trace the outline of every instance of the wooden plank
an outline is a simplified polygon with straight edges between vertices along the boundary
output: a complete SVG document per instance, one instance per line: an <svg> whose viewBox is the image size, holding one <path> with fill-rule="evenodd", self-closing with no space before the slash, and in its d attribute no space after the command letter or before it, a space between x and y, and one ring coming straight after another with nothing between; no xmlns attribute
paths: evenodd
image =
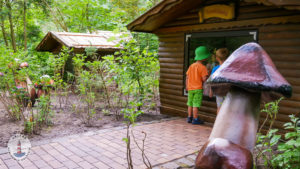
<svg viewBox="0 0 300 169"><path fill-rule="evenodd" d="M184 33L166 33L162 34L158 34L156 35L160 38L184 38Z"/></svg>
<svg viewBox="0 0 300 169"><path fill-rule="evenodd" d="M282 47L295 46L293 47L297 46L300 46L300 39L287 39L275 40L271 39L265 40L267 39L261 39L263 40L259 40L259 44L263 47Z"/></svg>
<svg viewBox="0 0 300 169"><path fill-rule="evenodd" d="M162 88L166 89L170 89L177 90L178 92L178 90L182 91L183 89L183 85L177 85L162 83L160 83L159 87Z"/></svg>
<svg viewBox="0 0 300 169"><path fill-rule="evenodd" d="M175 48L169 47L159 47L158 51L161 52L166 52L179 53L177 52L183 53L184 52L184 48L182 45L180 48L174 47Z"/></svg>
<svg viewBox="0 0 300 169"><path fill-rule="evenodd" d="M293 93L297 93L300 94L300 86L292 86Z"/></svg>
<svg viewBox="0 0 300 169"><path fill-rule="evenodd" d="M290 54L278 53L274 53L271 51L267 52L269 53L272 60L275 61L285 61L300 62L300 55L298 54Z"/></svg>
<svg viewBox="0 0 300 169"><path fill-rule="evenodd" d="M216 116L215 116L211 114L199 111L198 113L198 117L205 122L205 125L211 125L212 126L215 121ZM207 122L210 123L212 124L207 124Z"/></svg>
<svg viewBox="0 0 300 169"><path fill-rule="evenodd" d="M171 68L176 69L182 69L183 70L184 65L183 64L169 63L160 63L160 67L163 68L169 68L173 69Z"/></svg>
<svg viewBox="0 0 300 169"><path fill-rule="evenodd" d="M185 108L177 106L171 105L164 103L163 105L164 107L168 107L174 109L179 110L183 112L187 113L187 108Z"/></svg>
<svg viewBox="0 0 300 169"><path fill-rule="evenodd" d="M292 97L288 99L291 100L296 101L300 101L300 93L297 93L293 92Z"/></svg>
<svg viewBox="0 0 300 169"><path fill-rule="evenodd" d="M280 69L277 70L285 77L296 77L300 78L300 67L297 71L297 69L293 69L292 67L287 67L291 69L283 69L279 67Z"/></svg>
<svg viewBox="0 0 300 169"><path fill-rule="evenodd" d="M190 13L186 14L175 19L178 20L184 20L193 19L197 19L197 21L199 17L198 13Z"/></svg>
<svg viewBox="0 0 300 169"><path fill-rule="evenodd" d="M265 11L277 9L277 7L273 6L257 5L258 4L254 5L250 5L244 6L239 7L239 14L242 14L253 13Z"/></svg>
<svg viewBox="0 0 300 169"><path fill-rule="evenodd" d="M300 78L294 78L286 77L285 79L293 86L300 86Z"/></svg>
<svg viewBox="0 0 300 169"><path fill-rule="evenodd" d="M184 48L184 43L161 43L160 42L159 47L163 47L178 48Z"/></svg>
<svg viewBox="0 0 300 169"><path fill-rule="evenodd" d="M276 121L285 122L289 122L290 120L290 119L287 114L278 113L276 117ZM267 117L267 113L263 112L260 112L260 119L266 120L264 119ZM270 116L268 116L268 119L270 119Z"/></svg>
<svg viewBox="0 0 300 169"><path fill-rule="evenodd" d="M169 79L162 79L161 77L160 82L160 83L164 83L176 85L182 85L183 84L183 80Z"/></svg>
<svg viewBox="0 0 300 169"><path fill-rule="evenodd" d="M178 37L174 38L160 38L159 41L162 42L182 42L180 43L184 42L184 37Z"/></svg>
<svg viewBox="0 0 300 169"><path fill-rule="evenodd" d="M161 88L159 88L160 93L170 94L171 95L182 96L183 95L183 91L171 89Z"/></svg>
<svg viewBox="0 0 300 169"><path fill-rule="evenodd" d="M295 31L299 31L300 29L300 24L282 24L278 25L273 25L263 26L259 28L259 32L262 33L269 33L282 32Z"/></svg>
<svg viewBox="0 0 300 169"><path fill-rule="evenodd" d="M159 50L158 54L159 58L184 58L184 52L176 52L178 53L170 52L160 52Z"/></svg>
<svg viewBox="0 0 300 169"><path fill-rule="evenodd" d="M216 114L217 110L216 108L208 107L204 105L202 105L199 110L203 112L205 112L211 114Z"/></svg>
<svg viewBox="0 0 300 169"><path fill-rule="evenodd" d="M163 114L173 116L186 117L187 115L184 111L179 109L175 109L172 107L164 106L160 106L160 113Z"/></svg>
<svg viewBox="0 0 300 169"><path fill-rule="evenodd" d="M204 30L212 30L228 28L233 28L244 27L255 26L271 24L275 24L294 23L299 23L300 21L300 15L295 15L293 16L287 16L275 17L267 18L253 19L238 21L232 21L217 23L200 24L194 25L179 26L175 27L165 28L161 28L154 32L155 34L160 33L180 32L188 32Z"/></svg>
<svg viewBox="0 0 300 169"><path fill-rule="evenodd" d="M173 99L167 98L161 98L161 103L165 103L167 104L176 106L181 107L185 109L187 109L187 102L179 101ZM208 107L204 105L202 105L199 110L200 111L212 114L216 114L217 109L215 108Z"/></svg>
<svg viewBox="0 0 300 169"><path fill-rule="evenodd" d="M259 35L259 40L274 40L291 39L299 39L300 37L300 31L287 31L285 32L279 32L281 33L277 32L264 33L260 33Z"/></svg>
<svg viewBox="0 0 300 169"><path fill-rule="evenodd" d="M183 80L183 75L181 74L182 75L178 74L174 74L166 73L161 73L160 76L160 78L175 79L179 80Z"/></svg>
<svg viewBox="0 0 300 169"><path fill-rule="evenodd" d="M184 58L159 58L159 61L162 63L174 63L181 64L179 63L183 64L184 60Z"/></svg>
<svg viewBox="0 0 300 169"><path fill-rule="evenodd" d="M177 69L165 68L161 68L160 71L161 73L165 73L174 74L181 75L183 78L183 69Z"/></svg>
<svg viewBox="0 0 300 169"><path fill-rule="evenodd" d="M300 62L290 62L278 61L274 61L275 66L280 70L281 69L291 69L295 71L293 72L299 71L300 69Z"/></svg>
<svg viewBox="0 0 300 169"><path fill-rule="evenodd" d="M285 10L281 10L277 8L278 9L264 11L260 11L252 13L240 13L237 18L237 20L244 20L258 18L263 18L276 17L281 16L294 15L299 14L299 11Z"/></svg>
<svg viewBox="0 0 300 169"><path fill-rule="evenodd" d="M276 121L275 119L275 122L273 124L273 128L284 129L283 124L284 126L284 122ZM263 122L265 120L261 118L259 121L260 126ZM268 120L265 124L266 127L266 125L269 126L270 124L270 123Z"/></svg>
<svg viewBox="0 0 300 169"><path fill-rule="evenodd" d="M203 98L202 103L204 105L208 107L217 108L217 105L215 101L208 101Z"/></svg>
<svg viewBox="0 0 300 169"><path fill-rule="evenodd" d="M163 25L163 27L168 27L177 26L188 25L192 25L197 24L199 23L199 19L197 18L193 18L189 19L181 20L176 20L170 23Z"/></svg>
<svg viewBox="0 0 300 169"><path fill-rule="evenodd" d="M176 106L181 107L185 109L187 109L187 104L188 103L184 102L173 100L169 98L169 99L162 98L160 99L161 103L166 103L167 104Z"/></svg>
<svg viewBox="0 0 300 169"><path fill-rule="evenodd" d="M286 100L282 100L279 105L280 106L282 106L294 108L300 108L300 101Z"/></svg>
<svg viewBox="0 0 300 169"><path fill-rule="evenodd" d="M300 108L297 108L287 107L282 106L279 108L279 112L282 114L290 115L291 114L296 114L300 112Z"/></svg>
<svg viewBox="0 0 300 169"><path fill-rule="evenodd" d="M168 99L170 99L185 103L187 102L187 97L183 96L178 96L162 93L160 94L161 98Z"/></svg>
<svg viewBox="0 0 300 169"><path fill-rule="evenodd" d="M300 48L295 46L290 46L286 47L264 47L264 48L267 52L268 53L286 54L299 54L300 52ZM299 34L300 35L300 31ZM298 37L300 38L300 36Z"/></svg>

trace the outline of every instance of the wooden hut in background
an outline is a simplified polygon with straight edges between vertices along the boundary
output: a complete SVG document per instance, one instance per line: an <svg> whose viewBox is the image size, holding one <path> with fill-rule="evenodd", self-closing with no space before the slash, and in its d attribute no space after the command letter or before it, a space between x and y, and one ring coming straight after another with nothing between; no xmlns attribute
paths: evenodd
<svg viewBox="0 0 300 169"><path fill-rule="evenodd" d="M115 46L119 43L118 38L115 39L117 40L110 41L109 39L112 37L118 37L120 35L117 35L110 31L98 31L94 34L82 33L57 32L55 32L51 31L46 34L46 35L36 48L37 51L47 51L56 54L60 52L63 46L67 47L68 48L73 48L73 51L75 54L80 53L84 53L86 48L96 48L97 50L98 55L102 55L101 56L109 54L114 54L114 52L119 50L123 48L121 47L117 47Z"/></svg>
<svg viewBox="0 0 300 169"><path fill-rule="evenodd" d="M116 34L110 31L98 31L92 34L84 33L57 32L50 31L46 35L36 48L36 50L42 52L46 51L55 54L59 54L63 46L73 50L70 56L77 54L86 54L86 48L92 48L97 52L96 57L99 58L106 55L113 55L117 51L121 50L123 48L122 45L118 45L120 41L120 34ZM66 71L64 76L67 77L66 72L74 73L74 70L72 62L72 57L69 57L66 64L65 69ZM85 60L92 60L96 58L89 57Z"/></svg>
<svg viewBox="0 0 300 169"><path fill-rule="evenodd" d="M280 104L280 111L274 126L278 128L283 132L283 124L289 120L288 114L299 114L300 110L300 1L290 0L182 0L162 0L161 2L126 26L132 31L154 33L159 37L160 44L158 51L160 66L160 83L161 113L166 114L187 117L187 108L186 104L187 100L185 93L185 74L189 65L193 62L195 47L202 45L208 45L213 53L214 48L227 47L232 52L242 44L253 41L257 42L265 49L272 59L279 71L293 87L293 94L291 98L283 100ZM199 116L207 122L214 122L216 115L216 105L215 100L208 97L204 97L202 105L200 109ZM267 114L262 113L261 122Z"/></svg>

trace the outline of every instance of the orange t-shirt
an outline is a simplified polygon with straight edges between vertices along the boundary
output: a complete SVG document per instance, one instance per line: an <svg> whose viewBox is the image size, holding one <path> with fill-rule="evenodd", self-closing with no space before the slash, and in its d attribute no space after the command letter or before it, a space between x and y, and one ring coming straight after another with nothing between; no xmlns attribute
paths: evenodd
<svg viewBox="0 0 300 169"><path fill-rule="evenodd" d="M187 88L188 90L192 90L203 89L202 84L203 84L202 77L204 77L208 75L207 69L203 64L199 63L193 63L189 68L186 74L188 77L188 84Z"/></svg>

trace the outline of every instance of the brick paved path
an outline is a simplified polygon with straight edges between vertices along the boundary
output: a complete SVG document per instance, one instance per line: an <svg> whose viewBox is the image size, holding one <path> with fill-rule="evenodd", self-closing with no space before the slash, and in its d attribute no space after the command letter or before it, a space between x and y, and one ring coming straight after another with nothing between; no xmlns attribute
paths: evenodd
<svg viewBox="0 0 300 169"><path fill-rule="evenodd" d="M14 161L8 153L2 154L0 156L0 169L11 168L15 169L20 168L32 169L39 168L43 169L46 168L97 168L104 169L108 168L119 169L127 168L126 153L126 149L125 142L121 140L126 134L126 129L118 127L117 128L105 129L94 132L90 132L75 136L62 138L44 144L33 146L27 159L20 162ZM175 120L165 121L157 123L139 125L134 127L134 131L137 140L141 140L143 134L140 132L143 131L147 133L147 138L145 144L146 154L154 167L194 153L204 144L208 137L212 127L206 126L197 126L185 123L185 119L177 119ZM145 167L142 161L141 153L133 142L132 144L132 151L134 168L140 169ZM141 141L137 142L141 144Z"/></svg>

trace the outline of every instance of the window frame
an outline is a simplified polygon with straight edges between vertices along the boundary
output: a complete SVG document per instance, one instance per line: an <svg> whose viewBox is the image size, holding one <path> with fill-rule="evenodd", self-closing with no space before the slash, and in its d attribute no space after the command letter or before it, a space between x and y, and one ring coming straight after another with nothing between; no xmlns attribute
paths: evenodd
<svg viewBox="0 0 300 169"><path fill-rule="evenodd" d="M253 40L254 42L258 42L258 30L256 29L248 29L246 30L230 30L226 31L208 32L199 32L189 33L185 33L184 38L184 58L183 77L183 88L182 93L183 96L187 96L186 85L186 71L188 70L189 54L190 40L193 38L200 38L219 37L234 37L247 36L251 35L253 36Z"/></svg>

